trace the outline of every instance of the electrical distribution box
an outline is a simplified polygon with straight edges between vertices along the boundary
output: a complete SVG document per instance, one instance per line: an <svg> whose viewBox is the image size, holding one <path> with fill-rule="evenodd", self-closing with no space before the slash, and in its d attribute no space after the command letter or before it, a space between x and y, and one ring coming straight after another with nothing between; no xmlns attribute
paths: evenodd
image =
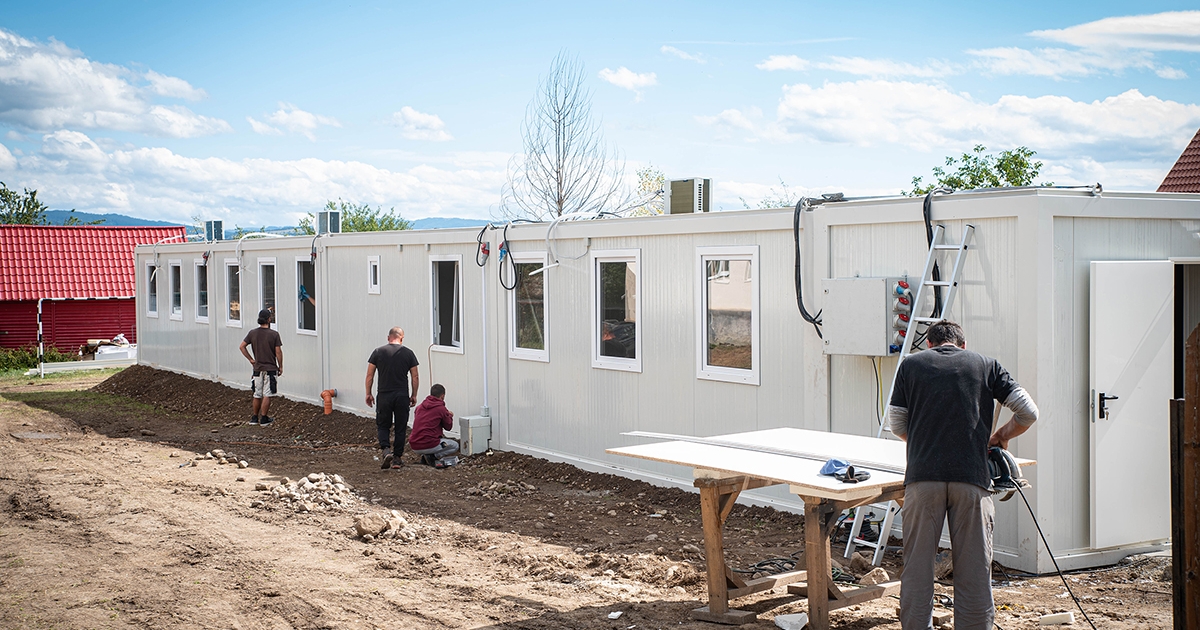
<svg viewBox="0 0 1200 630"><path fill-rule="evenodd" d="M466 416L455 419L456 429L460 438L460 454L465 455L475 455L488 451L491 434L491 418L487 416Z"/></svg>
<svg viewBox="0 0 1200 630"><path fill-rule="evenodd" d="M855 277L822 280L825 298L821 316L825 355L888 356L899 353L904 341L912 308L913 292L908 277Z"/></svg>

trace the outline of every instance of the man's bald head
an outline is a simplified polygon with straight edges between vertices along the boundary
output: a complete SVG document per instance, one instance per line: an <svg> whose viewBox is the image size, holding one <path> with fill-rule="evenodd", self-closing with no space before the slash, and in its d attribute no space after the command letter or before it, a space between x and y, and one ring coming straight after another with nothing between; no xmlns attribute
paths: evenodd
<svg viewBox="0 0 1200 630"><path fill-rule="evenodd" d="M397 340L403 340L404 336L404 332L402 328L398 326L393 327L389 330L388 337L388 341Z"/></svg>

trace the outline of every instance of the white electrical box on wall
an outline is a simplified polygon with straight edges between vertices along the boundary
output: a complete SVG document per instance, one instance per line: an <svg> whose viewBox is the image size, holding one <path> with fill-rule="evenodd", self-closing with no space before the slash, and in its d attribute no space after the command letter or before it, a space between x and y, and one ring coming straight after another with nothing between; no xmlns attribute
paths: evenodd
<svg viewBox="0 0 1200 630"><path fill-rule="evenodd" d="M886 356L898 353L903 340L898 331L906 329L910 309L903 304L912 300L907 277L855 277L827 279L822 280L825 297L821 315L825 354L837 355Z"/></svg>

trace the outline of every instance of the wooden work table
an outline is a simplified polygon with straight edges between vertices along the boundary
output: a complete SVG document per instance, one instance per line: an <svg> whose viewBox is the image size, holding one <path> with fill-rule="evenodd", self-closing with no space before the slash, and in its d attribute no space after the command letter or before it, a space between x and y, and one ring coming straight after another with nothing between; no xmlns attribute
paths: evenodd
<svg viewBox="0 0 1200 630"><path fill-rule="evenodd" d="M610 449L610 453L692 467L695 487L699 488L707 570L708 605L691 612L695 619L727 624L744 624L756 620L754 612L729 609L729 600L787 584L790 592L808 597L809 628L825 630L829 627L829 611L900 592L899 581L857 588L845 588L833 582L831 574L831 534L841 511L862 505L903 499L903 474L871 470L871 479L857 484L841 483L832 477L818 475L826 458L835 457L854 463L871 462L902 471L905 464L905 445L899 441L789 428L782 428L719 436L712 440L807 453L811 458L756 452L735 447L672 441ZM723 525L741 491L785 483L804 503L805 569L745 581L727 567L724 556Z"/></svg>

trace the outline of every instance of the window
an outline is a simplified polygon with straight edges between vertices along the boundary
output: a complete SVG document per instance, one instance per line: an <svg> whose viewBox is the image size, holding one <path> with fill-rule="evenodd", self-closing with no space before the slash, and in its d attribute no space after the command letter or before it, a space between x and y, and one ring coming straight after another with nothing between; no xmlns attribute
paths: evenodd
<svg viewBox="0 0 1200 630"><path fill-rule="evenodd" d="M175 320L183 320L181 278L182 280L182 265L180 260L170 260L169 265L170 319Z"/></svg>
<svg viewBox="0 0 1200 630"><path fill-rule="evenodd" d="M697 290L700 306L698 320L698 378L758 385L759 381L759 345L758 317L759 305L757 281L758 273L758 246L742 247L697 247Z"/></svg>
<svg viewBox="0 0 1200 630"><path fill-rule="evenodd" d="M259 278L259 291L260 301L259 310L267 309L277 316L276 291L275 258L258 258ZM277 329L277 317L274 317L270 325L271 329ZM253 316L257 317L256 312Z"/></svg>
<svg viewBox="0 0 1200 630"><path fill-rule="evenodd" d="M368 294L381 294L380 288L381 284L380 275L380 256L368 256L367 261L367 290Z"/></svg>
<svg viewBox="0 0 1200 630"><path fill-rule="evenodd" d="M299 305L297 311L297 331L303 334L315 334L317 329L316 322L315 265L310 255L296 258L298 294L299 298Z"/></svg>
<svg viewBox="0 0 1200 630"><path fill-rule="evenodd" d="M641 293L640 262L640 250L593 251L591 259L592 299L592 367L641 372L641 337L638 333L638 323L640 311L639 297Z"/></svg>
<svg viewBox="0 0 1200 630"><path fill-rule="evenodd" d="M240 273L238 259L227 259L224 261L226 284L226 325L230 327L242 327L241 312Z"/></svg>
<svg viewBox="0 0 1200 630"><path fill-rule="evenodd" d="M208 275L208 269L207 262L203 259L198 259L194 261L194 274L195 280L194 284L196 293L196 309L195 322L207 324L209 320Z"/></svg>
<svg viewBox="0 0 1200 630"><path fill-rule="evenodd" d="M523 252L510 254L513 258L517 285L509 292L510 356L514 358L549 361L548 342L548 325L546 315L546 256L544 252Z"/></svg>
<svg viewBox="0 0 1200 630"><path fill-rule="evenodd" d="M462 293L460 272L461 262L461 255L430 257L431 271L431 281L432 329L433 349L462 353L462 323L461 300Z"/></svg>
<svg viewBox="0 0 1200 630"><path fill-rule="evenodd" d="M157 274L158 268L154 261L147 261L146 268L147 288L146 292L147 300L147 316L157 318L158 316L157 293Z"/></svg>

